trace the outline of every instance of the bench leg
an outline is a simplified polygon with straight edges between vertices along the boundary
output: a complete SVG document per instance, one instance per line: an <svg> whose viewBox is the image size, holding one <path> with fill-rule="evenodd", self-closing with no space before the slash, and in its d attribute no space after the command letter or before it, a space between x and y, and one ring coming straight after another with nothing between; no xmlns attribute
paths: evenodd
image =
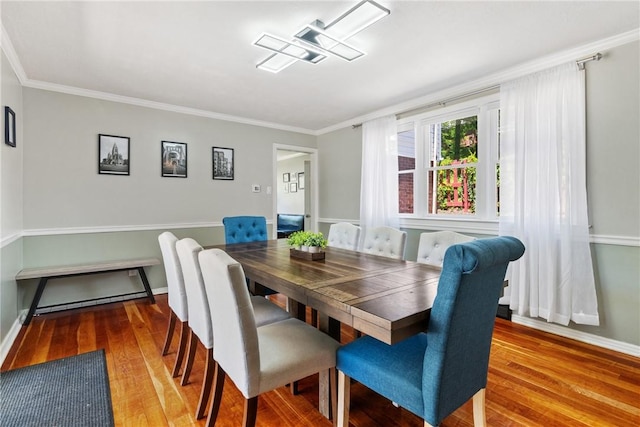
<svg viewBox="0 0 640 427"><path fill-rule="evenodd" d="M28 326L36 310L42 295L45 287L49 278L48 277L44 277L40 279L39 284L33 299L27 315L23 324L24 326Z"/></svg>
<svg viewBox="0 0 640 427"><path fill-rule="evenodd" d="M151 303L155 305L155 299L143 267L138 267L137 269L144 286L146 292Z"/></svg>

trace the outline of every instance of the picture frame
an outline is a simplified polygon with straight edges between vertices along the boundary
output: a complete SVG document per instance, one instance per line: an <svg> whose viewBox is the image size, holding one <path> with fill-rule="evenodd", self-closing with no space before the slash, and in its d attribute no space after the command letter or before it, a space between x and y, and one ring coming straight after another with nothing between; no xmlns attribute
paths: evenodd
<svg viewBox="0 0 640 427"><path fill-rule="evenodd" d="M290 183L290 192L293 193L297 192L297 183Z"/></svg>
<svg viewBox="0 0 640 427"><path fill-rule="evenodd" d="M99 174L119 175L130 175L130 138L128 137L109 135L103 134L99 134L98 143L98 170Z"/></svg>
<svg viewBox="0 0 640 427"><path fill-rule="evenodd" d="M234 149L221 147L212 147L212 162L213 180L234 180Z"/></svg>
<svg viewBox="0 0 640 427"><path fill-rule="evenodd" d="M288 183L286 182L290 182L290 173L283 173L283 182Z"/></svg>
<svg viewBox="0 0 640 427"><path fill-rule="evenodd" d="M297 182L297 174L298 173L292 172L290 174L290 181L293 182Z"/></svg>
<svg viewBox="0 0 640 427"><path fill-rule="evenodd" d="M298 188L301 190L305 188L305 176L304 172L299 172L298 175Z"/></svg>
<svg viewBox="0 0 640 427"><path fill-rule="evenodd" d="M161 177L168 177L187 178L187 174L188 170L187 166L187 144L185 143L168 141L161 141Z"/></svg>
<svg viewBox="0 0 640 427"><path fill-rule="evenodd" d="M16 126L15 113L9 106L5 106L5 144L10 145L8 146L16 147Z"/></svg>

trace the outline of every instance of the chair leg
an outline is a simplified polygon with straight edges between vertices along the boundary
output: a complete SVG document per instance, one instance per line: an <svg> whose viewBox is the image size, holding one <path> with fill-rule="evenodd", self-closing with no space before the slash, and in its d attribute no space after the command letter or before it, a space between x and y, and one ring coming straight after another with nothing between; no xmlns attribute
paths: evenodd
<svg viewBox="0 0 640 427"><path fill-rule="evenodd" d="M185 320L185 322L181 322L181 329L179 345L178 351L172 373L173 378L179 376L180 370L184 356L185 352L188 334L189 330L188 324Z"/></svg>
<svg viewBox="0 0 640 427"><path fill-rule="evenodd" d="M212 387L216 362L214 361L213 356L213 348L207 350L207 356L203 381L200 398L196 412L196 419L200 419L204 417L206 405L207 405Z"/></svg>
<svg viewBox="0 0 640 427"><path fill-rule="evenodd" d="M486 427L485 397L486 389L482 387L473 397L473 409L474 423L474 427Z"/></svg>
<svg viewBox="0 0 640 427"><path fill-rule="evenodd" d="M189 341L187 353L187 357L181 381L181 385L184 386L188 384L190 373L192 369L193 364L195 357L198 339L190 328L189 337Z"/></svg>
<svg viewBox="0 0 640 427"><path fill-rule="evenodd" d="M162 352L162 356L165 356L168 352L173 336L176 321L177 317L173 310L170 310L169 318L166 336Z"/></svg>
<svg viewBox="0 0 640 427"><path fill-rule="evenodd" d="M338 400L337 395L337 371L335 367L329 369L329 376L330 398L330 404L331 418L333 422L334 427L337 425Z"/></svg>
<svg viewBox="0 0 640 427"><path fill-rule="evenodd" d="M254 427L256 422L257 415L258 401L258 396L256 396L245 400L243 422L243 427Z"/></svg>
<svg viewBox="0 0 640 427"><path fill-rule="evenodd" d="M211 400L209 412L206 423L206 427L213 427L216 421L220 406L224 384L225 376L226 375L224 371L217 362L214 362L213 398Z"/></svg>
<svg viewBox="0 0 640 427"><path fill-rule="evenodd" d="M338 386L337 407L337 422L334 424L338 427L348 427L349 423L350 388L350 378L343 373L344 372L338 370Z"/></svg>

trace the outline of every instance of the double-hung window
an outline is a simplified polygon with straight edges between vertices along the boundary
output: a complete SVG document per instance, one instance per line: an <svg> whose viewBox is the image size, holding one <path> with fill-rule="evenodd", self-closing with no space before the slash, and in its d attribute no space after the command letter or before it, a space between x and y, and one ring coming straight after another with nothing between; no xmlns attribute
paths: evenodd
<svg viewBox="0 0 640 427"><path fill-rule="evenodd" d="M479 221L496 220L499 212L499 171L498 167L499 153L499 136L498 131L499 109L498 95L492 95L398 120L398 163L399 213L402 218L415 219L445 219Z"/></svg>

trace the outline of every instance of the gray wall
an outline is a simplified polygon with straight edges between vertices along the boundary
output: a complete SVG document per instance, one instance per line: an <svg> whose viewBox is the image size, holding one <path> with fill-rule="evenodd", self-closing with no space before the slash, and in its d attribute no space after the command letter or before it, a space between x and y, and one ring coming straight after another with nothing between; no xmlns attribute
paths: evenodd
<svg viewBox="0 0 640 427"><path fill-rule="evenodd" d="M22 230L23 212L22 194L23 190L23 156L24 138L22 130L23 116L23 103L22 90L19 81L8 62L4 52L0 51L1 85L0 89L2 110L1 114L2 120L0 129L4 129L4 106L10 106L16 115L16 127L17 143L15 148L4 144L4 134L2 133L0 145L0 183L1 187L0 208L0 240L2 244L0 252L0 343L4 340L16 321L18 309L17 299L18 289L14 279L15 275L22 267L22 242L19 236Z"/></svg>
<svg viewBox="0 0 640 427"><path fill-rule="evenodd" d="M601 326L595 327L571 324L570 328L634 345L640 345L640 251L637 243L640 233L640 171L638 165L640 158L640 137L639 42L634 42L604 52L605 58L598 62L591 62L587 66L587 178L590 221L595 242L592 247L601 321ZM320 195L320 229L326 233L331 223L337 220L358 221L359 215L361 145L361 131L347 128L318 137L318 146L321 172ZM415 260L420 233L429 230L407 229L407 259ZM614 240L614 244L607 244L607 240Z"/></svg>

